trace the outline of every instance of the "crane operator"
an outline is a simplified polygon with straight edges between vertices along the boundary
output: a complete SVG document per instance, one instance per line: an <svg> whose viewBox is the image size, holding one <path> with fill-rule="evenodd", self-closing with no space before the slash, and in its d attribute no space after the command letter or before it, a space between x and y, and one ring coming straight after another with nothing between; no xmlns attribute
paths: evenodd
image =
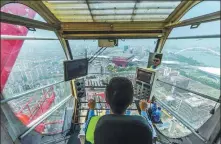
<svg viewBox="0 0 221 144"><path fill-rule="evenodd" d="M129 79L122 77L115 77L110 80L110 82L107 86L105 91L106 97L106 101L110 106L110 110L111 114L122 115L124 115L128 106L132 104L133 100L133 87L132 83ZM88 102L89 109L90 109L88 117L88 119L86 122L83 130L86 135L86 144L93 144L94 142L94 130L88 129L87 128L92 125L92 127L96 127L97 121L98 123L99 118L95 121L90 119L96 117L94 111L96 104L95 100L91 99ZM142 100L139 103L141 111L141 116L143 116L147 121L147 126L149 130L149 134L147 134L147 137L150 137L150 142L149 140L148 144L152 144L156 139L156 132L151 121L146 113L147 105L146 101Z"/></svg>
<svg viewBox="0 0 221 144"><path fill-rule="evenodd" d="M156 54L154 57L153 61L153 65L149 68L156 70L158 70L160 67L162 56L161 54Z"/></svg>

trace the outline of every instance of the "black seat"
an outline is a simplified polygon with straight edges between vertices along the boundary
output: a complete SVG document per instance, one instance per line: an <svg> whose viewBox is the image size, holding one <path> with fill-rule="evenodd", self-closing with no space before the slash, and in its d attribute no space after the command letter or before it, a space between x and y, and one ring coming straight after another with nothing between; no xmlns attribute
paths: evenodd
<svg viewBox="0 0 221 144"><path fill-rule="evenodd" d="M110 114L112 115L106 115L100 118L98 122L96 127L94 136L95 144L152 144L152 133L150 127L149 127L147 122L144 118L140 116L136 116L118 115Z"/></svg>

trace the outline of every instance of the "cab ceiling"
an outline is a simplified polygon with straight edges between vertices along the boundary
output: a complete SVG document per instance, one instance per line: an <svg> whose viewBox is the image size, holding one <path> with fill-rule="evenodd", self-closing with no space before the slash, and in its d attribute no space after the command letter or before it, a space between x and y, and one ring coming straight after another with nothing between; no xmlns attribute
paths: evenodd
<svg viewBox="0 0 221 144"><path fill-rule="evenodd" d="M143 1L138 0L122 1L109 1L82 0L78 1L43 1L44 4L51 12L61 23L61 28L60 32L62 36L66 39L87 38L106 38L110 37L127 38L161 38L166 32L165 25L170 23L171 20L175 21L181 18L182 14L199 1ZM181 13L177 12L181 10Z"/></svg>
<svg viewBox="0 0 221 144"><path fill-rule="evenodd" d="M40 14L47 22L45 25L45 29L49 29L54 30L63 38L67 39L86 38L107 38L111 37L120 38L163 38L167 36L171 29L170 25L175 26L179 20L186 12L200 1L189 1L185 0L179 1L149 1L141 0L119 1L83 0L61 1L22 1L10 0L8 1L1 2L1 6L2 5L9 2L17 2L22 3L28 6ZM40 23L35 23L21 18L18 23L22 25L28 24L29 28L32 25L36 27L41 26L39 27L44 28L44 24ZM19 19L15 16L10 16L10 14L2 14L3 18L5 22L15 23Z"/></svg>
<svg viewBox="0 0 221 144"><path fill-rule="evenodd" d="M123 22L144 21L164 21L174 10L180 3L180 1L124 1L105 1L85 0L79 1L44 1L44 3L57 18L62 22Z"/></svg>

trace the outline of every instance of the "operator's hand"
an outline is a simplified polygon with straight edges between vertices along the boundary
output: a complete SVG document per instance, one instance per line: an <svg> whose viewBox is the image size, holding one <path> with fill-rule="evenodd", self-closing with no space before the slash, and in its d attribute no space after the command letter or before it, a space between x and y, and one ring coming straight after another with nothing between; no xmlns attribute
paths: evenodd
<svg viewBox="0 0 221 144"><path fill-rule="evenodd" d="M90 99L88 102L88 105L89 109L95 109L96 103L94 99Z"/></svg>
<svg viewBox="0 0 221 144"><path fill-rule="evenodd" d="M140 100L139 106L140 106L141 111L145 111L147 108L147 102L144 100Z"/></svg>

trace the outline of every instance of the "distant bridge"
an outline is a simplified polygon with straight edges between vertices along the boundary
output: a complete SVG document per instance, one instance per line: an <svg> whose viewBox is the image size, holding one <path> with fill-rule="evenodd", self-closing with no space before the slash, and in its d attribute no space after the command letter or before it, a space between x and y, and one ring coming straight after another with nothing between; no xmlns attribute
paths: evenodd
<svg viewBox="0 0 221 144"><path fill-rule="evenodd" d="M220 53L213 50L209 48L203 47L189 47L191 48L186 48L174 53L174 54L178 54L184 52L185 51L198 49L199 50L205 50L214 54L218 56L220 56Z"/></svg>

